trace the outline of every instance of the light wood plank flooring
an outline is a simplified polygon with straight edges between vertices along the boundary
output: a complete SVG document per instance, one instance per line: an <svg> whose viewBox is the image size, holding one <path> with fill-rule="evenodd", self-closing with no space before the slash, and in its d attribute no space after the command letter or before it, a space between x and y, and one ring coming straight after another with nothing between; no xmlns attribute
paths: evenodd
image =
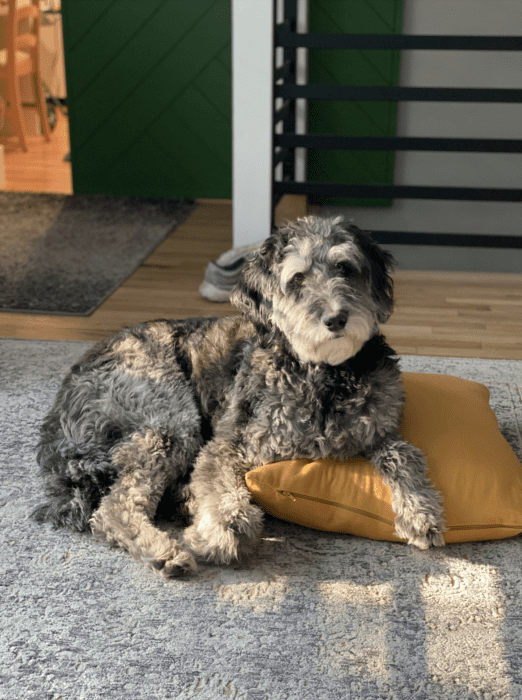
<svg viewBox="0 0 522 700"><path fill-rule="evenodd" d="M398 271L395 275L395 289L396 305L394 313L385 327L385 332L391 345L401 354L409 354L506 359L522 359L522 275L489 273L468 273Z"/></svg>
<svg viewBox="0 0 522 700"><path fill-rule="evenodd" d="M231 206L229 202L213 202L208 200L201 203L194 213L165 240L140 268L89 317L75 317L28 314L0 313L0 336L7 337L53 339L98 340L126 325L153 318L181 318L197 315L226 315L234 311L230 304L214 304L203 299L198 292L207 262L231 247ZM416 272L400 271L395 274L396 310L384 329L391 345L401 354L411 354L516 359L522 359L522 275Z"/></svg>
<svg viewBox="0 0 522 700"><path fill-rule="evenodd" d="M164 241L140 268L89 317L1 313L0 318L0 337L85 340L98 340L126 325L153 318L181 318L197 315L223 315L235 312L229 304L212 304L197 293L208 261L231 247L231 204L227 201L202 200L195 212ZM395 275L396 310L384 329L390 343L398 353L442 356L522 359L522 275L398 271ZM68 149L67 121L62 118L53 134L54 146L35 139L28 155L15 150L6 154L7 183L4 189L34 191L71 192L70 167L61 160ZM291 218L300 213L296 200L288 200L278 216Z"/></svg>
<svg viewBox="0 0 522 700"><path fill-rule="evenodd" d="M5 191L37 192L60 193L68 194L72 193L72 182L71 163L63 160L70 149L68 119L57 109L57 123L51 134L50 142L45 142L42 136L28 137L28 153L23 152L16 137L1 140L5 150L5 182L0 188Z"/></svg>

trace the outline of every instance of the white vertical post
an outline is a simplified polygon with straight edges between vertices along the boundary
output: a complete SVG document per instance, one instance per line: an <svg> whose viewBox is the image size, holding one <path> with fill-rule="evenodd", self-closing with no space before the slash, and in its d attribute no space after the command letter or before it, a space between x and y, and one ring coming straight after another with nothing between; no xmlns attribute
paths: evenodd
<svg viewBox="0 0 522 700"><path fill-rule="evenodd" d="M233 247L244 246L265 239L270 235L272 211L273 60L274 0L232 0L232 47L233 129L232 134L233 154Z"/></svg>

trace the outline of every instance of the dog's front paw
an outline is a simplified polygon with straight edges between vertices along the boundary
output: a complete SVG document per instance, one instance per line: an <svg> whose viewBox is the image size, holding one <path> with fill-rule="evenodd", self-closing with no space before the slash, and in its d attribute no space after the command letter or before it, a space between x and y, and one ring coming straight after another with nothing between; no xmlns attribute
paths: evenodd
<svg viewBox="0 0 522 700"><path fill-rule="evenodd" d="M218 564L228 564L235 560L242 560L248 557L257 548L263 523L263 516L261 510L256 506L250 504L232 514L228 513L225 515L221 512L218 517L207 513L198 518L194 522L184 533L184 541L187 548L197 557Z"/></svg>
<svg viewBox="0 0 522 700"><path fill-rule="evenodd" d="M148 562L150 568L164 578L167 579L177 578L189 572L195 572L197 569L197 565L193 556L189 553L184 551L178 550L170 556L165 558L157 558Z"/></svg>
<svg viewBox="0 0 522 700"><path fill-rule="evenodd" d="M439 547L446 545L442 533L446 529L442 520L438 522L434 519L432 519L423 514L415 514L410 517L400 516L395 519L395 529L399 537L407 540L408 544L412 545L424 550L432 546Z"/></svg>

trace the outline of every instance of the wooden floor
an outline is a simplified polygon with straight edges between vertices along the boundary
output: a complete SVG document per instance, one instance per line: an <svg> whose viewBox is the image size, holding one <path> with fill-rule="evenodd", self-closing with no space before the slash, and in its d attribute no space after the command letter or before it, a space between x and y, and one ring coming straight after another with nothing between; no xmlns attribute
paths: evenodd
<svg viewBox="0 0 522 700"><path fill-rule="evenodd" d="M0 185L0 189L8 191L63 193L67 194L72 193L72 176L70 162L64 161L64 157L70 150L68 120L61 112L57 110L57 121L55 129L51 132L51 140L48 144L41 136L28 137L28 152L24 153L20 147L17 138L1 140L5 150L5 183Z"/></svg>
<svg viewBox="0 0 522 700"><path fill-rule="evenodd" d="M89 317L0 313L0 336L7 337L50 339L98 340L126 325L160 317L181 318L197 315L223 315L235 312L229 304L214 304L203 299L198 292L207 262L231 247L231 203L226 201L202 200L195 212L164 241L140 268ZM442 356L522 359L522 275L482 273L450 273L398 271L395 275L396 310L384 328L388 340L398 353ZM71 192L69 165L63 163L63 154L68 151L66 120L62 120L53 134L54 146L36 141L27 155L16 150L6 155L7 190ZM290 216L294 213L291 208L280 212L280 216Z"/></svg>

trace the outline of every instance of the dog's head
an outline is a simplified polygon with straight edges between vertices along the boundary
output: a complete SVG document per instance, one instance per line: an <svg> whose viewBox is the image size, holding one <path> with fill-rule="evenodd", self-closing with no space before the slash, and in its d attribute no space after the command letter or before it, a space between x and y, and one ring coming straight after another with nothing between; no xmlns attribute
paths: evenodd
<svg viewBox="0 0 522 700"><path fill-rule="evenodd" d="M344 223L342 217L325 219L309 216L279 227L245 266L242 280L232 292L232 301L257 324L274 325L284 334L299 359L304 362L323 362L336 366L354 355L375 332L377 324L386 322L393 310L393 288L390 273L394 263L392 256L374 243L368 235L355 226Z"/></svg>

